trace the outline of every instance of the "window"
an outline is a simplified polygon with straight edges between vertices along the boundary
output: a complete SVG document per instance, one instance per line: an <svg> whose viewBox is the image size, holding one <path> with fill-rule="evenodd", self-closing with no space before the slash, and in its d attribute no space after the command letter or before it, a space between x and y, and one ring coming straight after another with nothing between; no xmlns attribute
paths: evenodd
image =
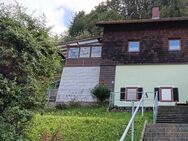
<svg viewBox="0 0 188 141"><path fill-rule="evenodd" d="M71 58L78 58L79 50L79 48L71 48L69 49L69 53L68 57Z"/></svg>
<svg viewBox="0 0 188 141"><path fill-rule="evenodd" d="M169 50L172 51L176 51L181 50L180 39L170 39L169 42Z"/></svg>
<svg viewBox="0 0 188 141"><path fill-rule="evenodd" d="M172 101L173 101L172 96L172 88L163 88L162 86L161 91L161 101L167 101L165 102Z"/></svg>
<svg viewBox="0 0 188 141"><path fill-rule="evenodd" d="M82 58L86 58L90 57L90 47L81 47L80 50L80 57Z"/></svg>
<svg viewBox="0 0 188 141"><path fill-rule="evenodd" d="M178 102L179 100L179 91L177 87L157 87L155 88L154 89L154 97L157 93L158 95L158 100L162 102Z"/></svg>
<svg viewBox="0 0 188 141"><path fill-rule="evenodd" d="M141 87L121 87L120 90L120 98L121 102L122 100L126 101L124 100L131 101L137 101L141 99L142 97L143 92L143 88Z"/></svg>
<svg viewBox="0 0 188 141"><path fill-rule="evenodd" d="M92 47L91 57L101 57L101 47Z"/></svg>
<svg viewBox="0 0 188 141"><path fill-rule="evenodd" d="M128 52L139 52L140 50L140 45L139 41L129 41L128 46Z"/></svg>
<svg viewBox="0 0 188 141"><path fill-rule="evenodd" d="M137 100L137 88L128 88L126 89L127 91L126 99L130 101L135 100Z"/></svg>

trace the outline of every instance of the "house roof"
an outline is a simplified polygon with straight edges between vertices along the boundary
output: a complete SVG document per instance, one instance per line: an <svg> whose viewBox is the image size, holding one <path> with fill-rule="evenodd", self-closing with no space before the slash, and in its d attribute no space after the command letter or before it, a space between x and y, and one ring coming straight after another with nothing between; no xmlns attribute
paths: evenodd
<svg viewBox="0 0 188 141"><path fill-rule="evenodd" d="M95 24L98 26L99 26L103 27L107 25L131 25L136 24L151 23L161 23L172 22L187 21L188 21L188 17L173 17L175 18L170 18L154 19L146 19L130 20L126 20L110 21L100 21Z"/></svg>
<svg viewBox="0 0 188 141"><path fill-rule="evenodd" d="M97 41L101 42L100 41L102 37L100 36L96 37L92 37L88 38L78 39L67 42L61 42L60 41L59 46L70 45L79 43L84 44L82 43L86 44L92 42Z"/></svg>

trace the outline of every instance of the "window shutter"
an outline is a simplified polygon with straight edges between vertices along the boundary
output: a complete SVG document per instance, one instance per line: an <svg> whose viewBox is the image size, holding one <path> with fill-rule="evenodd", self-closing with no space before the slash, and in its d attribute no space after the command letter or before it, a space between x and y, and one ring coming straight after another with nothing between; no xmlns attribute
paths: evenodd
<svg viewBox="0 0 188 141"><path fill-rule="evenodd" d="M158 88L154 88L154 99L156 95L156 91L158 94L158 102L159 100L159 95L160 89Z"/></svg>
<svg viewBox="0 0 188 141"><path fill-rule="evenodd" d="M120 88L120 98L121 102L123 100L125 100L125 94L126 88Z"/></svg>
<svg viewBox="0 0 188 141"><path fill-rule="evenodd" d="M144 88L140 87L138 89L138 96L137 94L139 101L142 97L143 91L143 89Z"/></svg>
<svg viewBox="0 0 188 141"><path fill-rule="evenodd" d="M178 88L173 88L173 97L174 101L179 101L179 97Z"/></svg>

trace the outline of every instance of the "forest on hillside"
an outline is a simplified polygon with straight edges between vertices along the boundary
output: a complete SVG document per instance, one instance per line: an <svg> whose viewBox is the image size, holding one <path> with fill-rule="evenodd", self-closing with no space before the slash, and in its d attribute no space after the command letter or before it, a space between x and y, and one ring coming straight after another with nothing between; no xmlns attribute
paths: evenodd
<svg viewBox="0 0 188 141"><path fill-rule="evenodd" d="M102 33L102 29L99 28L95 26L95 25L97 21L106 20L106 21L113 20L120 20L141 19L147 19L151 18L151 11L152 7L157 6L161 7L160 8L160 14L161 18L173 17L177 17L188 16L188 0L108 0L105 2L101 3L93 9L90 13L86 14L84 11L80 11L76 13L70 25L68 32L62 36L62 41L64 42L77 39L90 37L95 36L100 36Z"/></svg>

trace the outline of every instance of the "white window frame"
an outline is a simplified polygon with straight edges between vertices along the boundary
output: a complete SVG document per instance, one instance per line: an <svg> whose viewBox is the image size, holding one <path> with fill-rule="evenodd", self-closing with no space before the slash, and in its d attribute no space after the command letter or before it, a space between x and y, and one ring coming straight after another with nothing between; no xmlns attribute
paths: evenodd
<svg viewBox="0 0 188 141"><path fill-rule="evenodd" d="M91 57L94 58L101 57L102 47L100 46L95 46L91 48ZM95 48L100 48L100 53L98 54L93 54L93 49Z"/></svg>
<svg viewBox="0 0 188 141"><path fill-rule="evenodd" d="M91 48L89 47L80 47L80 52L79 57L82 58L89 58L90 56ZM83 56L85 55L81 53L84 53L81 51L85 51L82 49L89 49L87 50L88 52L87 56Z"/></svg>
<svg viewBox="0 0 188 141"><path fill-rule="evenodd" d="M168 47L169 51L180 51L181 49L181 39L177 39L179 38L175 39L169 39L168 42ZM171 44L170 46L171 42L173 42L174 41L178 41L179 43L179 44L178 48L172 48Z"/></svg>
<svg viewBox="0 0 188 141"><path fill-rule="evenodd" d="M132 53L136 52L134 53L139 52L140 52L140 41L128 41L128 52L134 52ZM138 49L137 50L131 49L131 43L138 43Z"/></svg>
<svg viewBox="0 0 188 141"><path fill-rule="evenodd" d="M79 48L73 47L71 48L69 48L68 54L68 58L75 59L73 58L78 58L79 56ZM77 52L77 56L76 57L72 57L70 53L71 53L71 49L77 49L78 51Z"/></svg>

